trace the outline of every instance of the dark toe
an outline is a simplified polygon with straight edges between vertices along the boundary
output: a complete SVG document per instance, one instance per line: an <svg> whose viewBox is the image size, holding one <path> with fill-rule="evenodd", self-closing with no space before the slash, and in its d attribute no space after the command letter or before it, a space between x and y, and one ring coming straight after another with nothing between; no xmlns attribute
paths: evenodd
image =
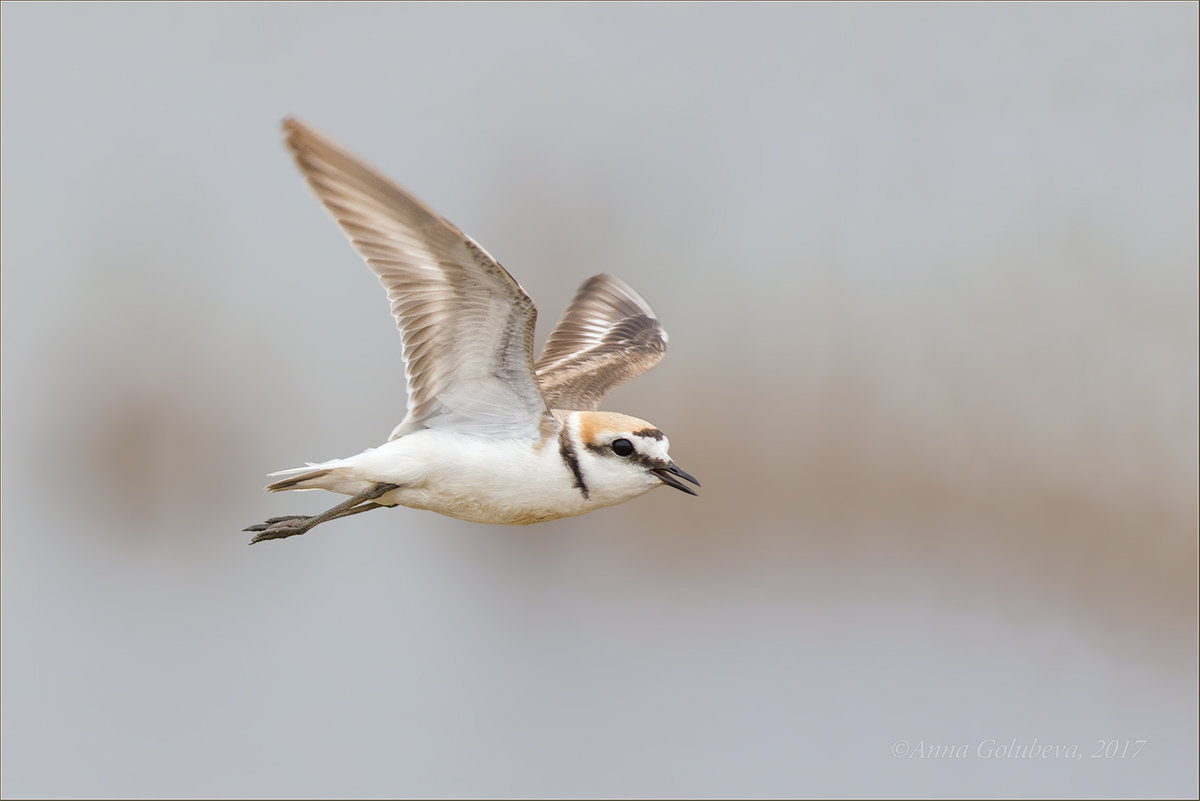
<svg viewBox="0 0 1200 801"><path fill-rule="evenodd" d="M246 532L263 532L281 523L289 521L301 521L307 519L304 515L294 515L292 516L282 516L269 518L262 523L251 525L242 530Z"/></svg>
<svg viewBox="0 0 1200 801"><path fill-rule="evenodd" d="M289 516L281 518L274 518L256 526L250 527L245 530L260 532L251 540L250 544L268 540L285 538L305 533L311 526L306 524L309 518L302 516Z"/></svg>

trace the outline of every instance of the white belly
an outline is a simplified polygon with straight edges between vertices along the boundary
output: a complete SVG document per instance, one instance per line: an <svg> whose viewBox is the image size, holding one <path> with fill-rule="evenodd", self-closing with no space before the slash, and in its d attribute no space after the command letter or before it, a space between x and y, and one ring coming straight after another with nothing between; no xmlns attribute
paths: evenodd
<svg viewBox="0 0 1200 801"><path fill-rule="evenodd" d="M556 439L551 438L540 446L516 440L498 440L424 429L344 461L356 478L400 484L400 488L380 498L377 502L428 510L467 521L498 524L522 525L582 514L608 504L594 497L585 498L560 453Z"/></svg>

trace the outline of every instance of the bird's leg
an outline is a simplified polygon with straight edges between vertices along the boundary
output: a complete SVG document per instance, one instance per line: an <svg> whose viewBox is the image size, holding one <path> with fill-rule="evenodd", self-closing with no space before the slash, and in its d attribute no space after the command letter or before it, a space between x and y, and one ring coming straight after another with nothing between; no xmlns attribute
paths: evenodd
<svg viewBox="0 0 1200 801"><path fill-rule="evenodd" d="M262 523L247 527L242 531L253 532L261 532L279 524L287 523L291 526L298 526L300 521L307 521L311 517L304 515L289 515L269 518ZM342 511L328 518L328 520L345 517L376 508L387 508L371 501L366 501L346 511ZM281 530L285 526L278 526Z"/></svg>
<svg viewBox="0 0 1200 801"><path fill-rule="evenodd" d="M383 507L374 500L398 488L397 484L376 483L364 491L318 515L309 517L303 516L288 516L271 518L263 523L247 527L244 531L257 532L256 536L251 540L251 544L266 540L283 538L303 534L313 527L327 521Z"/></svg>

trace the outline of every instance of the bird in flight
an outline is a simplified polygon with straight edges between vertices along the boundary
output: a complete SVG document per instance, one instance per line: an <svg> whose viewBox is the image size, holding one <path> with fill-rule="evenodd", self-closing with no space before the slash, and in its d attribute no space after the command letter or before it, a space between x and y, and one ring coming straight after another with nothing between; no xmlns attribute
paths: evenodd
<svg viewBox="0 0 1200 801"><path fill-rule="evenodd" d="M516 280L475 241L377 171L291 117L283 122L287 144L308 184L385 288L402 340L407 382L407 412L386 443L350 457L280 471L268 491L323 489L351 497L318 515L275 517L247 528L257 542L299 535L323 522L397 504L479 523L523 525L577 515L626 501L664 484L695 496L685 482L700 483L671 460L666 436L652 424L629 415L597 410L612 389L655 366L663 356L668 336L648 304L622 280L603 274L585 280L535 362L532 347L537 308Z"/></svg>

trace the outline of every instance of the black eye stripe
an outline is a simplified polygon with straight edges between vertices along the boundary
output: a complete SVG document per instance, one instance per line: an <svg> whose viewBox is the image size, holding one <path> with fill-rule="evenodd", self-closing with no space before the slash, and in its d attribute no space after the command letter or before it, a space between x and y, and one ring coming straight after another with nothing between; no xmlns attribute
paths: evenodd
<svg viewBox="0 0 1200 801"><path fill-rule="evenodd" d="M623 461L630 462L644 466L647 469L664 468L668 466L668 461L657 459L635 451L628 456L622 457ZM603 445L595 443L589 443L585 444L585 449L601 456L610 458L616 455L611 445Z"/></svg>

